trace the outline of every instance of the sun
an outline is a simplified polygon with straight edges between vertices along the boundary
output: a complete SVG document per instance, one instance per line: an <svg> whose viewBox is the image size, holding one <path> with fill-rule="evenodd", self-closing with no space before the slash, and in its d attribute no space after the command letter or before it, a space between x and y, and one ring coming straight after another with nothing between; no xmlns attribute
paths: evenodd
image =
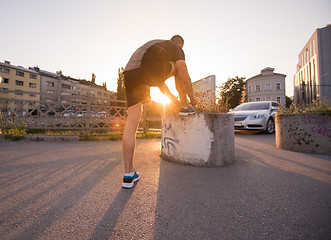
<svg viewBox="0 0 331 240"><path fill-rule="evenodd" d="M163 94L159 89L158 87L152 87L151 86L150 91L151 100L155 102L166 104L170 104L170 99ZM171 92L176 96L178 96L178 92L176 90L175 85L174 78L170 78L165 82Z"/></svg>
<svg viewBox="0 0 331 240"><path fill-rule="evenodd" d="M151 100L155 102L166 104L170 104L170 99L163 94L159 89L158 87L152 87L151 86L150 91Z"/></svg>

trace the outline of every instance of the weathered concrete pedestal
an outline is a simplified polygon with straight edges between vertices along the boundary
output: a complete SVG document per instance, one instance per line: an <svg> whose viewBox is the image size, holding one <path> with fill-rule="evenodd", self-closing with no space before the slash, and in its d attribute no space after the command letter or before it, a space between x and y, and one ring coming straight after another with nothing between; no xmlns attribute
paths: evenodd
<svg viewBox="0 0 331 240"><path fill-rule="evenodd" d="M162 119L162 145L161 156L168 160L198 166L223 166L233 163L234 159L234 130L233 115L224 113L198 113L188 116L180 116L177 114L167 114Z"/></svg>
<svg viewBox="0 0 331 240"><path fill-rule="evenodd" d="M331 113L307 113L305 114L295 114L281 115L277 114L275 119L276 133L276 147L281 148L286 150L309 153L326 154L331 154Z"/></svg>

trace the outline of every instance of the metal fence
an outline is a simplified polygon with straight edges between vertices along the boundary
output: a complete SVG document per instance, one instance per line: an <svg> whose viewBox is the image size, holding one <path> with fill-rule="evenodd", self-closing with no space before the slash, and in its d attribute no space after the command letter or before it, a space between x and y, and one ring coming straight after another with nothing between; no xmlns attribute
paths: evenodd
<svg viewBox="0 0 331 240"><path fill-rule="evenodd" d="M113 100L107 105L94 104L93 98L86 97L83 103L74 102L70 99L59 102L46 102L27 100L0 98L0 121L1 127L23 126L29 129L59 129L63 130L108 131L120 131L124 129L126 118L126 101L121 101Z"/></svg>

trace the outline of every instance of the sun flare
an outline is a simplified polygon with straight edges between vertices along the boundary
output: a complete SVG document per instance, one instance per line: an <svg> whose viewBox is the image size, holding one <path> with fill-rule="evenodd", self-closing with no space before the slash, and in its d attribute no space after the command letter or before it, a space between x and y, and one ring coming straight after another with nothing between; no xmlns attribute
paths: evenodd
<svg viewBox="0 0 331 240"><path fill-rule="evenodd" d="M150 91L151 100L155 102L166 104L170 104L170 99L163 94L159 89L158 87L152 87L151 86Z"/></svg>
<svg viewBox="0 0 331 240"><path fill-rule="evenodd" d="M158 87L152 87L151 86L150 91L151 100L155 102L166 104L170 104L170 99L163 94L159 89ZM176 96L178 96L178 92L176 90L174 79L175 78L170 78L165 82L171 92Z"/></svg>

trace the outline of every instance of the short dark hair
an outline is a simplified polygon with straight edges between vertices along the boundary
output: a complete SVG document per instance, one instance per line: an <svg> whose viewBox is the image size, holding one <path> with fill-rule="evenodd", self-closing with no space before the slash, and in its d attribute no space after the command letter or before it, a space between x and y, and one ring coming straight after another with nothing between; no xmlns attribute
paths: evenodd
<svg viewBox="0 0 331 240"><path fill-rule="evenodd" d="M184 46L184 39L179 35L174 35L171 39L171 41L175 42L177 44L183 44Z"/></svg>

